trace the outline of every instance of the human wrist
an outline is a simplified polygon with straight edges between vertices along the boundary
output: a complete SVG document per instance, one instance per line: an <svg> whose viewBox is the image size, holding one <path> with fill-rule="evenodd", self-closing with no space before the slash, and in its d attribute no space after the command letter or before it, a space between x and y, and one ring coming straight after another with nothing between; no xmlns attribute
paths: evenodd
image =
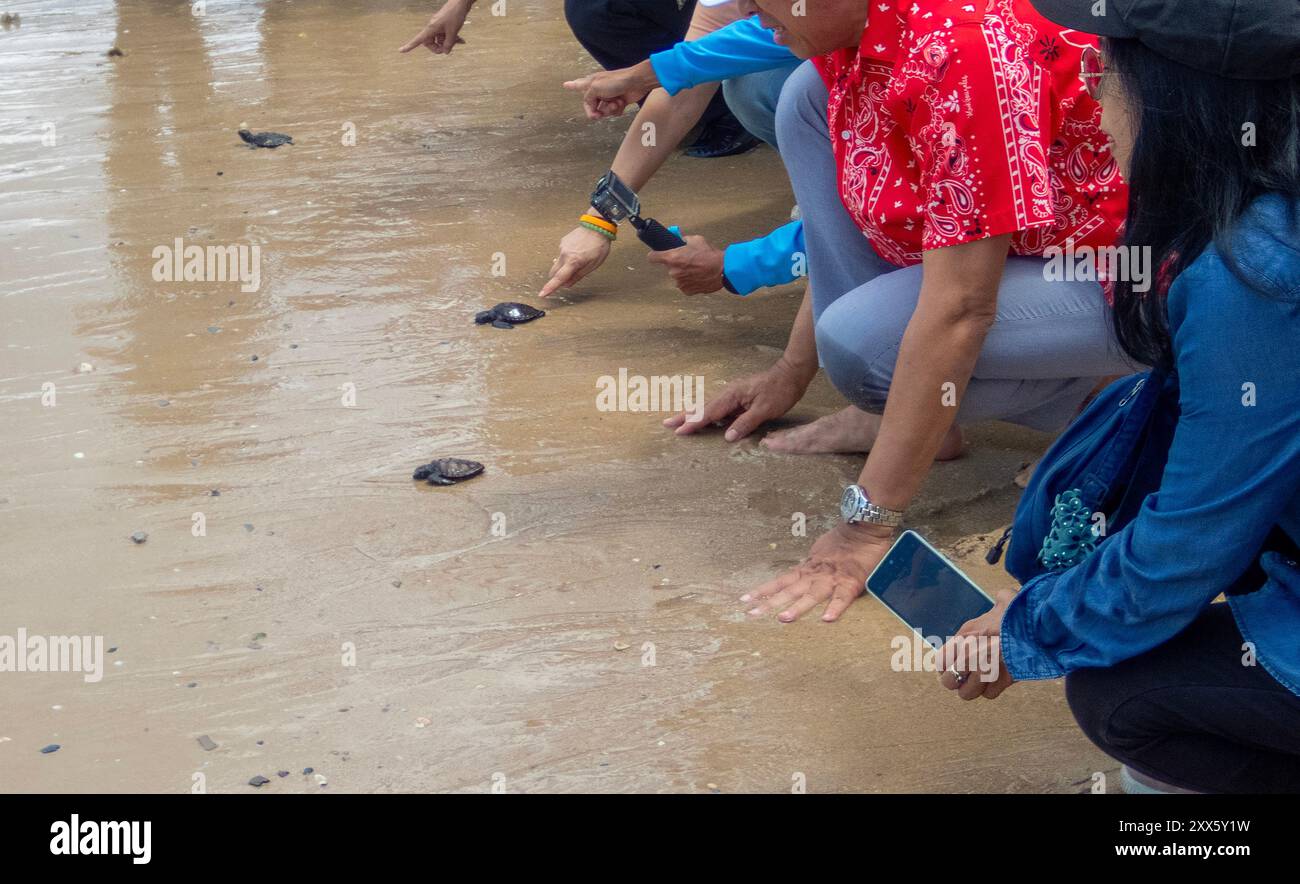
<svg viewBox="0 0 1300 884"><path fill-rule="evenodd" d="M850 523L841 520L837 525L837 529L844 537L857 543L870 544L892 544L898 533L898 528L864 522Z"/></svg>
<svg viewBox="0 0 1300 884"><path fill-rule="evenodd" d="M589 206L585 213L586 214L594 215L607 221L617 226L617 222L610 218L594 206Z"/></svg>
<svg viewBox="0 0 1300 884"><path fill-rule="evenodd" d="M579 216L579 228L585 230L611 242L617 240L618 230L617 223L606 218L602 213L592 210Z"/></svg>
<svg viewBox="0 0 1300 884"><path fill-rule="evenodd" d="M816 358L808 359L802 358L797 355L793 355L787 350L778 360L774 369L793 378L801 384L805 389L810 385L818 370L818 364Z"/></svg>
<svg viewBox="0 0 1300 884"><path fill-rule="evenodd" d="M646 94L661 85L658 75L649 58L627 69L630 89L635 89Z"/></svg>
<svg viewBox="0 0 1300 884"><path fill-rule="evenodd" d="M581 231L584 234L594 243L598 242L607 245L612 246L615 241L615 238L589 225L585 222L580 222L574 233Z"/></svg>

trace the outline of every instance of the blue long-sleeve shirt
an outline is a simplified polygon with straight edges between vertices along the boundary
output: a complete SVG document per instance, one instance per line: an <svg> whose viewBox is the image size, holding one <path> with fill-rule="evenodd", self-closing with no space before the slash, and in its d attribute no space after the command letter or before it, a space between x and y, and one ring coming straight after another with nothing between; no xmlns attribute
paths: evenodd
<svg viewBox="0 0 1300 884"><path fill-rule="evenodd" d="M789 65L797 58L788 49L773 42L773 32L761 26L756 16L731 23L697 40L679 43L669 49L650 55L650 62L662 87L671 95L704 83L714 82ZM724 271L733 288L740 294L747 294L761 287L788 283L806 273L802 222L795 221L757 239L728 246L724 253Z"/></svg>
<svg viewBox="0 0 1300 884"><path fill-rule="evenodd" d="M764 236L753 240L729 245L724 251L724 273L738 294L746 295L761 287L785 284L807 274L802 221L793 221Z"/></svg>
<svg viewBox="0 0 1300 884"><path fill-rule="evenodd" d="M649 59L660 84L670 95L701 84L719 81L788 65L797 58L789 49L774 42L772 31L763 27L755 15L731 23L695 41L679 42L669 49L652 54Z"/></svg>
<svg viewBox="0 0 1300 884"><path fill-rule="evenodd" d="M1213 246L1177 278L1168 295L1168 312L1179 387L1178 423L1158 492L1148 497L1134 520L1108 538L1078 566L1030 579L1006 611L1001 630L1001 649L1008 671L1017 679L1054 678L1080 668L1109 666L1158 646L1178 634L1253 563L1274 525L1300 540L1300 233L1281 196L1258 200L1238 225L1233 252L1245 276L1267 287L1268 295L1253 290L1232 272ZM1268 580L1256 593L1228 596L1238 627L1266 671L1292 692L1300 694L1300 567L1276 552L1261 561Z"/></svg>

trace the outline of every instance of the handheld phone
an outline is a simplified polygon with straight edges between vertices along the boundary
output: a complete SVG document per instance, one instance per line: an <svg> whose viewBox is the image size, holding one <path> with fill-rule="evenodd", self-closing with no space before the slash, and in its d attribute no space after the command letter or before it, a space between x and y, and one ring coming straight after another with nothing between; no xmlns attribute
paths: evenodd
<svg viewBox="0 0 1300 884"><path fill-rule="evenodd" d="M904 532L867 579L865 588L920 637L937 650L968 621L984 614L994 606L993 600L977 585L919 535L911 530Z"/></svg>

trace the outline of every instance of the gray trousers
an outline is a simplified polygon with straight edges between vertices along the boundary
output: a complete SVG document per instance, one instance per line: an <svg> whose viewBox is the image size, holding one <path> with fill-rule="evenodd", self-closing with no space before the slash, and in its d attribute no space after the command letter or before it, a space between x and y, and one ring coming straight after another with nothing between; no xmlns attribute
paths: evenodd
<svg viewBox="0 0 1300 884"><path fill-rule="evenodd" d="M877 415L884 410L903 334L920 297L922 266L900 268L880 258L845 209L838 192L837 173L828 131L826 88L812 63L804 63L789 77L781 95L776 118L778 143L802 214L820 362L837 389L855 406ZM1110 334L1108 311L1099 284L1092 282L1047 281L1042 257L1009 257L999 292L996 319L986 339L957 416L958 424L995 418L1049 432L1062 430L1101 378L1137 370L1121 355Z"/></svg>
<svg viewBox="0 0 1300 884"><path fill-rule="evenodd" d="M724 81L723 90L726 102L732 112L749 132L773 147L777 146L775 127L775 115L783 85L792 72L798 67L797 59L793 59L790 63L768 70L745 75Z"/></svg>

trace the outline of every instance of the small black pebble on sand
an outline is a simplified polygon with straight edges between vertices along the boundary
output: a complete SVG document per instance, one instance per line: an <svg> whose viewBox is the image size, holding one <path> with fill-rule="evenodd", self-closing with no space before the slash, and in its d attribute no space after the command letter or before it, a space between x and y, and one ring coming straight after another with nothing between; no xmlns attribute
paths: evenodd
<svg viewBox="0 0 1300 884"><path fill-rule="evenodd" d="M187 683L186 687L189 688L193 688L197 687L197 682L189 682L191 683Z"/></svg>
<svg viewBox="0 0 1300 884"><path fill-rule="evenodd" d="M309 775L314 772L314 768L310 767L305 767L302 772L305 775Z"/></svg>
<svg viewBox="0 0 1300 884"><path fill-rule="evenodd" d="M114 646L107 649L107 653L114 653L119 649L115 646Z"/></svg>
<svg viewBox="0 0 1300 884"><path fill-rule="evenodd" d="M402 585L402 581L399 579L392 581L392 586L399 589Z"/></svg>
<svg viewBox="0 0 1300 884"><path fill-rule="evenodd" d="M218 176L223 176L225 172L221 171L217 171L216 174Z"/></svg>
<svg viewBox="0 0 1300 884"><path fill-rule="evenodd" d="M202 735L197 738L197 741L201 748L206 751L212 751L219 747L208 735Z"/></svg>
<svg viewBox="0 0 1300 884"><path fill-rule="evenodd" d="M270 780L260 775L256 775L248 781L249 785L260 788L263 785L271 781Z"/></svg>
<svg viewBox="0 0 1300 884"><path fill-rule="evenodd" d="M277 776L281 778L287 777L289 775L289 771L285 770L277 771Z"/></svg>
<svg viewBox="0 0 1300 884"><path fill-rule="evenodd" d="M290 349L296 349L300 346L299 345L295 343L296 344L290 344Z"/></svg>
<svg viewBox="0 0 1300 884"><path fill-rule="evenodd" d="M40 749L41 754L51 754L58 751L61 747L59 744L50 744Z"/></svg>
<svg viewBox="0 0 1300 884"><path fill-rule="evenodd" d="M217 497L221 496L221 491L214 489L210 491L210 496Z"/></svg>
<svg viewBox="0 0 1300 884"><path fill-rule="evenodd" d="M255 362L259 361L259 356L255 354L251 356L250 360L251 362Z"/></svg>
<svg viewBox="0 0 1300 884"><path fill-rule="evenodd" d="M258 740L257 742L256 740L256 745L260 746L264 745L264 741L262 740Z"/></svg>
<svg viewBox="0 0 1300 884"><path fill-rule="evenodd" d="M244 523L243 527L246 531L250 533L254 531L254 527L252 523Z"/></svg>
<svg viewBox="0 0 1300 884"><path fill-rule="evenodd" d="M119 48L115 46L106 51L106 56L111 58L124 57L124 52Z"/></svg>
<svg viewBox="0 0 1300 884"><path fill-rule="evenodd" d="M148 538L147 532L142 531L136 531L129 538L136 544L142 544L146 542Z"/></svg>

